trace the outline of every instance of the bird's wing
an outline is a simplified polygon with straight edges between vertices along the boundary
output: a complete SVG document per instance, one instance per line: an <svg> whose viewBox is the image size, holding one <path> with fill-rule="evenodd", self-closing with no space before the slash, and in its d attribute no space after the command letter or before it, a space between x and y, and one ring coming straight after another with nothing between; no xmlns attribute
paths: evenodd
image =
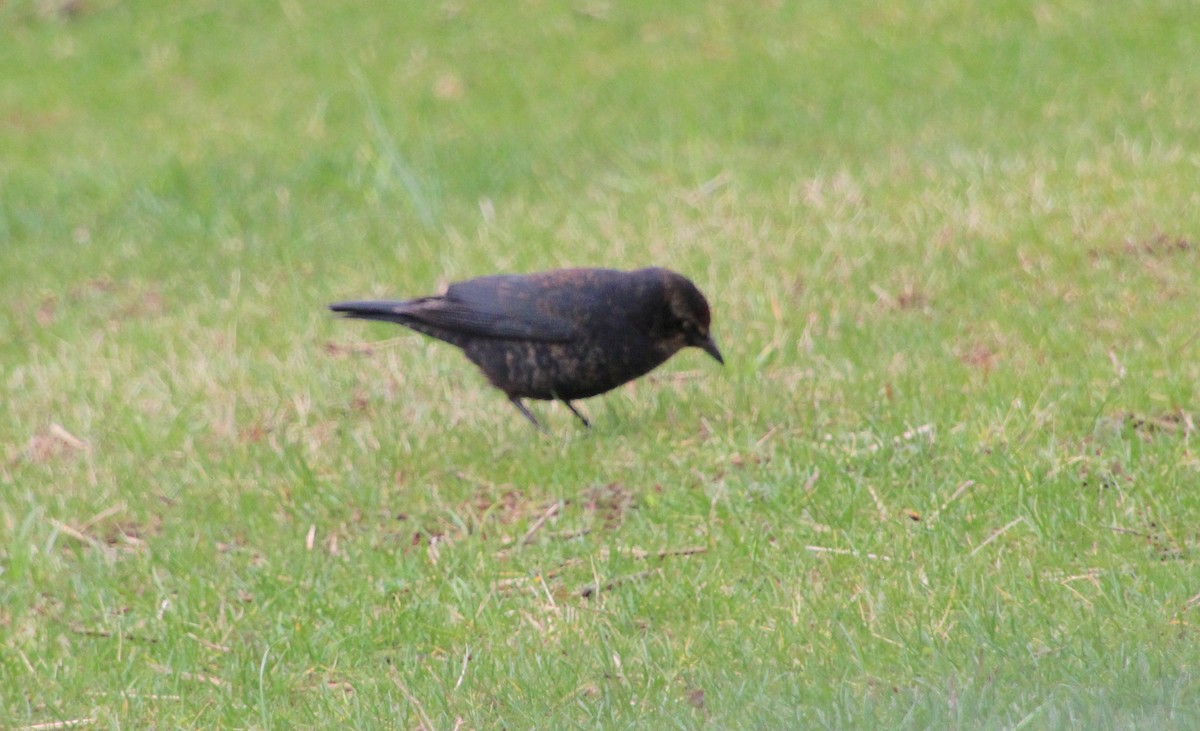
<svg viewBox="0 0 1200 731"><path fill-rule="evenodd" d="M442 297L426 299L419 308L414 308L411 314L432 326L466 334L502 339L518 339L542 342L566 342L578 337L578 327L569 320L554 313L544 298L522 286L519 278L499 276L471 280L452 285Z"/></svg>
<svg viewBox="0 0 1200 731"><path fill-rule="evenodd" d="M526 277L503 275L475 279L451 285L444 295L427 297L404 301L367 301L334 303L331 310L353 318L394 322L446 341L459 344L462 337L474 337L556 343L573 341L579 337L578 317L567 316L572 311L570 291L546 287Z"/></svg>
<svg viewBox="0 0 1200 731"><path fill-rule="evenodd" d="M330 309L347 317L396 323L437 338L461 345L460 338L467 337L525 340L540 342L568 342L575 338L577 330L563 319L527 313L522 311L507 313L493 307L481 308L453 298L438 296L405 301L369 301L341 302L330 305Z"/></svg>

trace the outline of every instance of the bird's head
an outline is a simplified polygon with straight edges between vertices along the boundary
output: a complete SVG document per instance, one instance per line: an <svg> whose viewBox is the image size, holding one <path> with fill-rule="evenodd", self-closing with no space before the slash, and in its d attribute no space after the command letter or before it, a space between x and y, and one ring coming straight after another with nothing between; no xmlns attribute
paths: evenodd
<svg viewBox="0 0 1200 731"><path fill-rule="evenodd" d="M696 347L703 350L720 363L724 364L723 358L710 333L711 315L708 303L704 296L690 280L674 272L662 270L664 278L664 294L666 302L665 334L667 338L676 342L679 348L686 347Z"/></svg>

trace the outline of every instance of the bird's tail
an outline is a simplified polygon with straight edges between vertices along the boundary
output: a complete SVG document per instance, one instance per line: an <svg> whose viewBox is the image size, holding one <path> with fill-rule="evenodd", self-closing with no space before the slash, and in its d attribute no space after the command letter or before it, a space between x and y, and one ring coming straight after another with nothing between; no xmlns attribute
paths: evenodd
<svg viewBox="0 0 1200 731"><path fill-rule="evenodd" d="M466 336L453 319L439 318L439 314L442 310L443 298L434 296L402 301L357 301L334 303L329 306L331 310L348 318L395 323L440 340L462 347Z"/></svg>

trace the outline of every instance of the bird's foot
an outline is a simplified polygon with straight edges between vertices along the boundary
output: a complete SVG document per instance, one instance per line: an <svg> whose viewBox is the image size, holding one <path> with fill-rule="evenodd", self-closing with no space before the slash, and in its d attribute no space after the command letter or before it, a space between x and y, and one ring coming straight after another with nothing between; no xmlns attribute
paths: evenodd
<svg viewBox="0 0 1200 731"><path fill-rule="evenodd" d="M591 427L590 421L578 411L570 401L564 400L562 401L573 414L580 419L586 429Z"/></svg>
<svg viewBox="0 0 1200 731"><path fill-rule="evenodd" d="M544 434L550 434L547 430L538 420L530 410L522 403L518 397L514 396L509 396L509 400L534 427Z"/></svg>

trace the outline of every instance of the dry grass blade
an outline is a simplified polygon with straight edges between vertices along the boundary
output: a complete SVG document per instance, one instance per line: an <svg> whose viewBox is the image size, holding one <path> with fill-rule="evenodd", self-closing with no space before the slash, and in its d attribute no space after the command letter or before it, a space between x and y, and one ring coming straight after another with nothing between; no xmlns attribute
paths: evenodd
<svg viewBox="0 0 1200 731"><path fill-rule="evenodd" d="M69 628L73 633L85 636L101 638L109 638L117 636L124 640L152 643L157 643L161 640L150 636L121 632L114 632L106 630L88 628L79 624L72 624Z"/></svg>
<svg viewBox="0 0 1200 731"><path fill-rule="evenodd" d="M182 680L193 682L202 683L218 687L227 687L227 682L216 676L199 673L194 673L187 671L177 671L163 665L156 663L151 663L150 667L161 674L166 675L176 675Z"/></svg>
<svg viewBox="0 0 1200 731"><path fill-rule="evenodd" d="M394 672L391 677L395 684L412 705L420 721L420 728L426 731L435 731L436 727L432 723L419 700L414 696L408 688Z"/></svg>
<svg viewBox="0 0 1200 731"><path fill-rule="evenodd" d="M499 579L493 583L493 589L502 595L507 595L518 589L526 587L535 582L544 584L548 581L557 577L570 567L582 563L582 559L572 558L564 561L547 571L528 575Z"/></svg>
<svg viewBox="0 0 1200 731"><path fill-rule="evenodd" d="M708 547L702 546L693 546L679 549L664 549L653 553L637 548L629 548L620 552L636 560L646 560L652 558L664 559L670 557L684 557L708 552Z"/></svg>
<svg viewBox="0 0 1200 731"><path fill-rule="evenodd" d="M1009 530L1025 520L1023 517L1018 517L995 531L978 546L969 553L969 556L974 556L985 547L994 541Z"/></svg>
<svg viewBox="0 0 1200 731"><path fill-rule="evenodd" d="M48 731L54 729L58 729L75 728L96 723L96 718L79 718L59 721L39 723L20 727L14 727L13 731Z"/></svg>
<svg viewBox="0 0 1200 731"><path fill-rule="evenodd" d="M109 556L115 555L115 550L100 540L56 519L51 518L50 523L54 526L56 530Z"/></svg>
<svg viewBox="0 0 1200 731"><path fill-rule="evenodd" d="M527 545L532 542L533 538L537 532L547 521L558 513L562 505L561 500L552 504L533 524L524 535L519 542L520 545Z"/></svg>
<svg viewBox="0 0 1200 731"><path fill-rule="evenodd" d="M227 646L211 642L194 634L189 632L186 636L191 639L192 639L208 649L224 654L228 654L232 652L232 648Z"/></svg>
<svg viewBox="0 0 1200 731"><path fill-rule="evenodd" d="M470 648L468 646L464 651L462 663L459 675L453 688L457 690L462 684L466 674L468 664L471 658Z"/></svg>
<svg viewBox="0 0 1200 731"><path fill-rule="evenodd" d="M864 557L869 559L885 561L889 562L892 561L892 557L870 553L862 553L854 550L820 546L808 545L804 549L817 553L827 553L839 555L846 555L856 557Z"/></svg>
<svg viewBox="0 0 1200 731"><path fill-rule="evenodd" d="M85 450L88 446L87 441L76 436L68 431L58 423L52 423L48 429L49 433L54 437L58 439L71 448L79 450Z"/></svg>
<svg viewBox="0 0 1200 731"><path fill-rule="evenodd" d="M943 511L951 504L957 500L968 490L975 485L975 481L968 479L959 484L954 493L944 502L940 505L938 509L927 518L928 523L936 520Z"/></svg>
<svg viewBox="0 0 1200 731"><path fill-rule="evenodd" d="M579 592L579 596L586 598L591 598L597 595L601 592L611 590L619 586L630 583L643 580L656 573L661 573L661 569L651 569L620 577L616 577L602 584L597 582L586 584Z"/></svg>
<svg viewBox="0 0 1200 731"><path fill-rule="evenodd" d="M890 512L874 488L869 483L866 486L879 514L879 518L881 522L886 522L889 518Z"/></svg>

